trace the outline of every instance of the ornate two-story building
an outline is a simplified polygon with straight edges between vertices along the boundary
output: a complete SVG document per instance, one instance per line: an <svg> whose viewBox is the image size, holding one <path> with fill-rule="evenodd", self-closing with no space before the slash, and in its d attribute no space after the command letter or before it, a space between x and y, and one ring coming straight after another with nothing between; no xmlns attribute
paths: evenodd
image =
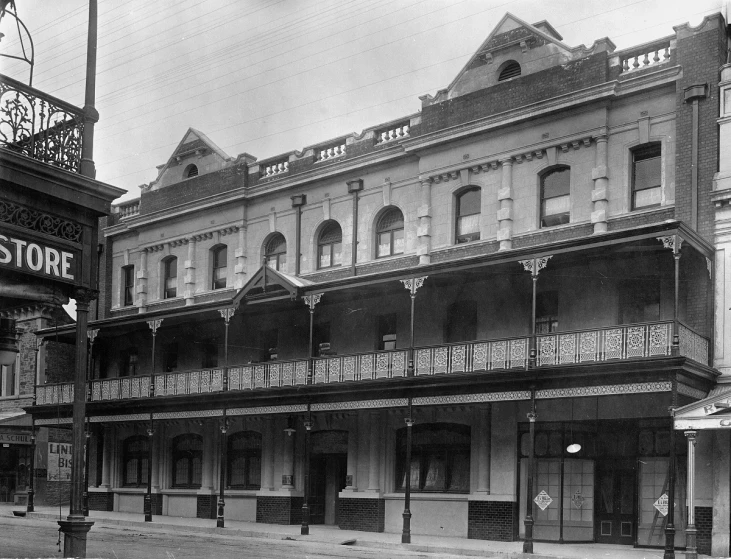
<svg viewBox="0 0 731 559"><path fill-rule="evenodd" d="M88 383L90 508L162 515L295 523L324 523L351 529L394 532L433 534L500 540L535 540L604 542L641 546L665 546L667 524L674 524L676 545L683 546L687 518L685 441L674 435L670 409L704 399L721 375L712 365L714 249L711 186L717 168L719 71L726 57L726 24L718 14L693 27L682 25L662 39L621 51L607 38L571 48L547 21L531 25L508 13L445 90L421 98L421 110L400 119L260 161L246 153L231 158L203 134L191 128L138 200L122 203L106 223L99 320L91 320L92 377ZM699 466L693 505L700 549L710 551L712 537L728 542L729 519L711 515L721 496L712 490L710 466ZM40 380L33 409L37 425L70 422L71 385ZM696 454L711 457L716 442L700 441ZM72 341L70 329L40 332Z"/></svg>

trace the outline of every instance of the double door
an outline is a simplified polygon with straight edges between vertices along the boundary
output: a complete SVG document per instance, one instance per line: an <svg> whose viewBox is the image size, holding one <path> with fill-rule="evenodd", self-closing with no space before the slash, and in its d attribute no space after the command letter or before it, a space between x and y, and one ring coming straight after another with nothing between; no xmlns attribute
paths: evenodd
<svg viewBox="0 0 731 559"><path fill-rule="evenodd" d="M325 524L334 525L338 523L338 494L345 487L347 464L347 454L316 454L311 457L310 468L310 494L309 503L311 524Z"/></svg>
<svg viewBox="0 0 731 559"><path fill-rule="evenodd" d="M600 543L623 544L630 545L635 542L636 519L636 493L637 481L636 462L632 460L597 460L596 465L595 504L595 542Z"/></svg>

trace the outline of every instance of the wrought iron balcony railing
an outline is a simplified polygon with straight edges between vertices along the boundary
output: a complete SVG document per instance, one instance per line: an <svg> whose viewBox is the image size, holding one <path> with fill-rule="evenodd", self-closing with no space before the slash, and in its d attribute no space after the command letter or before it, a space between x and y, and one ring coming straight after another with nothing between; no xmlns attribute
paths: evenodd
<svg viewBox="0 0 731 559"><path fill-rule="evenodd" d="M0 74L0 146L43 162L74 172L80 172L82 140L84 123L83 110L6 76Z"/></svg>
<svg viewBox="0 0 731 559"><path fill-rule="evenodd" d="M165 373L153 375L92 380L89 393L92 402L147 398L151 397L150 384L154 386L154 397L190 395L229 391L246 391L308 384L308 359L292 360L240 365L224 368ZM666 356L671 355L672 335L672 321L626 325L537 336L537 366L574 364ZM414 348L414 374L419 376L526 369L531 338L525 337L457 343ZM394 350L313 358L313 384L324 384L404 377L407 373L408 349ZM704 365L709 365L709 341L681 323L679 332L680 354ZM36 387L36 401L39 406L73 402L73 384L46 384Z"/></svg>

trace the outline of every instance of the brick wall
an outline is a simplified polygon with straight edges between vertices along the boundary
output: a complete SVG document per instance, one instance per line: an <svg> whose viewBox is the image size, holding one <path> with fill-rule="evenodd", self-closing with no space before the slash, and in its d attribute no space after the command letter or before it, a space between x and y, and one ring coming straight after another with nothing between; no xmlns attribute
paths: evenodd
<svg viewBox="0 0 731 559"><path fill-rule="evenodd" d="M607 82L607 54L603 52L572 62L497 84L492 87L428 106L422 107L421 133L428 133L531 104L599 84Z"/></svg>
<svg viewBox="0 0 731 559"><path fill-rule="evenodd" d="M197 495L197 508L196 517L204 519L215 519L217 516L216 504L217 500L215 495Z"/></svg>
<svg viewBox="0 0 731 559"><path fill-rule="evenodd" d="M383 532L385 528L385 499L356 499L340 498L338 501L338 524L341 529L354 530L373 532Z"/></svg>
<svg viewBox="0 0 731 559"><path fill-rule="evenodd" d="M514 541L516 532L517 504L512 502L490 501L470 501L468 508L468 538L498 541Z"/></svg>
<svg viewBox="0 0 731 559"><path fill-rule="evenodd" d="M247 183L248 167L244 162L221 170L201 175L160 189L141 193L140 214L144 215L204 198L238 188L246 187Z"/></svg>
<svg viewBox="0 0 731 559"><path fill-rule="evenodd" d="M692 117L693 113L692 103L684 103L684 88L698 84L708 84L708 97L698 102L699 114L698 187L698 232L709 241L713 242L712 234L713 230L714 212L710 197L713 176L717 169L718 147L718 133L716 121L718 114L719 99L718 94L719 68L725 61L725 51L723 21L720 16L715 16L697 33L678 32L677 59L683 70L682 79L677 82L676 101L676 218L690 224L691 218Z"/></svg>
<svg viewBox="0 0 731 559"><path fill-rule="evenodd" d="M260 497L257 497L256 522L285 525L301 524L302 520L302 512L303 498L299 497Z"/></svg>
<svg viewBox="0 0 731 559"><path fill-rule="evenodd" d="M699 554L710 555L711 553L712 535L712 529L713 507L695 507L696 524L697 534L696 543L697 541L697 549Z"/></svg>
<svg viewBox="0 0 731 559"><path fill-rule="evenodd" d="M89 509L92 510L105 511L109 512L113 511L114 498L114 494L110 492L89 492Z"/></svg>
<svg viewBox="0 0 731 559"><path fill-rule="evenodd" d="M50 340L46 342L45 373L46 383L52 383L69 382L73 381L75 362L75 346Z"/></svg>

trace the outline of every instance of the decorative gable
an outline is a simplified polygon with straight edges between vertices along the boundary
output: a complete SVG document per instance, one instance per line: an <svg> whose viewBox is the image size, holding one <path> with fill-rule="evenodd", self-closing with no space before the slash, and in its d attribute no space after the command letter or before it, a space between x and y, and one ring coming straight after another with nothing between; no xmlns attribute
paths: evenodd
<svg viewBox="0 0 731 559"><path fill-rule="evenodd" d="M146 190L155 190L181 182L188 179L223 169L231 164L232 159L203 133L190 127L165 164L158 167L159 171L157 179L150 184Z"/></svg>
<svg viewBox="0 0 731 559"><path fill-rule="evenodd" d="M561 42L561 37L551 25L544 21L531 25L508 12L501 20L448 88L445 96L450 99L492 86L499 82L537 72L564 63L573 59L572 49ZM510 70L505 74L501 74L506 68Z"/></svg>

